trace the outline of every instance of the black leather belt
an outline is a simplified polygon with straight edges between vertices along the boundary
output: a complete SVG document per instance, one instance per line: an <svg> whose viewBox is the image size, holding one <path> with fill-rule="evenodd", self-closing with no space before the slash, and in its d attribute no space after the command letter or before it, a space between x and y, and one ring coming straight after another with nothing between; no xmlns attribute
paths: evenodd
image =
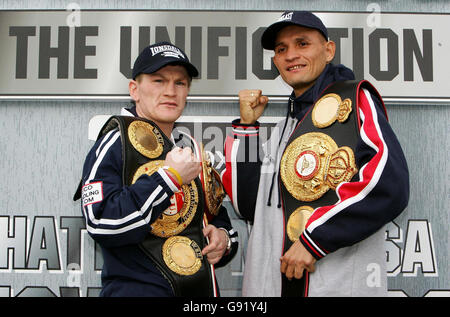
<svg viewBox="0 0 450 317"><path fill-rule="evenodd" d="M285 232L283 254L289 249L303 231L307 220L315 208L333 204L338 200L335 189L340 182L356 180L358 178L354 155L359 137L359 125L357 92L361 84L366 82L349 81L345 82L338 82L327 88L298 125L290 137L280 163L280 182L286 233ZM288 280L283 273L282 278L282 296L305 296L305 278Z"/></svg>
<svg viewBox="0 0 450 317"><path fill-rule="evenodd" d="M183 215L177 215L174 221L170 218L175 216L163 213L155 223L153 230L140 245L140 249L151 259L162 274L169 282L176 296L214 296L211 267L206 258L201 255L201 250L207 245L202 232L204 212L204 198L201 180L197 178L190 183L182 186L182 192L185 197L183 207ZM123 151L123 185L131 185L141 174L149 172L146 168L139 168L153 165L157 171L159 161L163 162L167 154L174 145L152 121L141 118L126 116L113 116L105 124L100 133L102 135L115 128L119 128L121 135ZM165 229L165 225L174 227ZM189 206L185 205L189 200Z"/></svg>

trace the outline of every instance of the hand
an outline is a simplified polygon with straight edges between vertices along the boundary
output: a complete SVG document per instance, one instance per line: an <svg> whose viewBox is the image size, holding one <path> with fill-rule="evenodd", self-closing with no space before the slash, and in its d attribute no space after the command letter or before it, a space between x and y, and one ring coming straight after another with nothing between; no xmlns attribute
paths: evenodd
<svg viewBox="0 0 450 317"><path fill-rule="evenodd" d="M262 114L269 100L267 96L263 96L261 90L239 90L239 95L241 123L246 124L254 124L259 118Z"/></svg>
<svg viewBox="0 0 450 317"><path fill-rule="evenodd" d="M316 260L306 249L298 239L280 259L281 263L280 268L281 273L285 274L290 281L293 277L297 279L303 278L302 277L305 269L311 273L315 271L315 267L314 264Z"/></svg>
<svg viewBox="0 0 450 317"><path fill-rule="evenodd" d="M226 250L227 246L228 237L225 231L217 228L213 225L209 224L203 230L203 235L209 239L209 243L202 251L202 255L206 255L208 260L210 264L216 264L222 257Z"/></svg>
<svg viewBox="0 0 450 317"><path fill-rule="evenodd" d="M193 154L191 148L182 148L176 147L167 153L164 165L168 166L173 168L179 173L182 180L183 184L188 184L200 174L201 170L201 166L200 162Z"/></svg>

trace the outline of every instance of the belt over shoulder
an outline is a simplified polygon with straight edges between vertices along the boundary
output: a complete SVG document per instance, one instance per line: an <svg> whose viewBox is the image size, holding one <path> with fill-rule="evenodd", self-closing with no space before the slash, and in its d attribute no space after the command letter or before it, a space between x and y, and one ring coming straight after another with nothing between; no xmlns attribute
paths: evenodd
<svg viewBox="0 0 450 317"><path fill-rule="evenodd" d="M338 199L335 190L342 181L355 181L358 177L354 154L360 136L359 127L358 102L358 89L363 86L369 89L374 88L366 81L344 81L335 83L326 89L304 117L299 123L290 137L283 154L280 165L280 183L285 226L283 254L287 251L298 238L305 228L308 219L315 209L319 207L334 204ZM283 273L282 278L282 296L305 296L305 278L288 280Z"/></svg>
<svg viewBox="0 0 450 317"><path fill-rule="evenodd" d="M171 200L174 206L163 212L159 218L151 225L151 231L139 246L142 251L152 260L161 273L168 281L174 292L175 296L214 296L211 267L206 258L202 256L201 251L207 244L202 232L204 207L204 197L201 180L197 177L189 184L182 184L181 197L173 196ZM112 129L118 128L121 134L123 163L123 185L131 185L144 173L149 175L162 166L167 154L174 146L171 140L152 121L140 118L125 116L113 116L105 124L100 132L101 136Z"/></svg>

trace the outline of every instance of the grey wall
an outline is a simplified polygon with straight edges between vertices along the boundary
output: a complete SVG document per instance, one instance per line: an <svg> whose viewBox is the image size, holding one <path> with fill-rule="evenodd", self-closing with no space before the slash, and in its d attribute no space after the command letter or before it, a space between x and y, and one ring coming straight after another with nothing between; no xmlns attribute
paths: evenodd
<svg viewBox="0 0 450 317"><path fill-rule="evenodd" d="M26 100L7 101L0 100L0 146L2 154L0 193L0 229L10 225L9 230L14 233L13 217L17 217L16 226L20 228L20 217L27 217L27 236L23 238L29 248L37 251L36 255L27 259L29 264L38 263L40 249L29 244L35 231L44 228L49 238L53 232L60 251L56 256L60 258L47 262L47 266L59 262L62 266L51 274L47 274L45 264L32 270L9 264L0 268L0 296L33 295L62 295L69 290L72 295L95 295L99 284L101 260L91 239L83 232L78 244L72 240L72 248L68 245L71 232L77 228L74 222L68 231L63 229L72 218L80 216L79 204L70 200L79 179L83 160L92 143L87 137L87 124L94 115L118 113L123 102L85 101ZM400 263L406 251L407 238L420 240L414 226L425 223L431 238L436 269L433 274L424 274L420 268L414 273L408 273L406 268L399 267L389 276L389 287L393 295L423 296L433 290L450 290L449 271L449 195L448 186L450 177L448 168L450 104L430 105L399 105L387 104L391 124L404 149L411 173L411 197L408 209L394 221L388 234L388 245L399 251ZM366 11L369 1L296 1L292 0L260 1L206 1L185 0L145 1L76 1L82 9L144 9L267 10L304 9L318 11ZM219 282L224 296L239 296L242 279L243 257L248 234L247 225L235 215L228 202L228 210L235 226L239 229L242 249L231 265L218 270ZM413 12L450 13L450 1L399 1L377 1L383 12ZM238 116L238 105L234 101L225 104L196 102L189 105L184 115ZM7 0L0 3L0 9L65 9L69 1L15 1ZM9 261L18 260L28 251L18 236L14 241L10 233L8 243L17 245L14 257L10 251ZM73 260L80 256L83 266L81 274L66 268ZM284 116L284 107L275 104L266 114L274 116ZM6 255L4 244L0 251L0 266ZM77 251L75 246L82 246L78 254L68 254L68 249ZM64 289L73 285L80 285L80 293L75 289ZM44 288L36 289L29 286L40 286Z"/></svg>

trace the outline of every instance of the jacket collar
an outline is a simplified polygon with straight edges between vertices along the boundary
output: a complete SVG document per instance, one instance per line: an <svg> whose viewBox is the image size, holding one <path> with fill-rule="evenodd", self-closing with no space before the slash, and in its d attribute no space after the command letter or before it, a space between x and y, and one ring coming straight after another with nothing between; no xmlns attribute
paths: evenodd
<svg viewBox="0 0 450 317"><path fill-rule="evenodd" d="M316 80L315 84L306 91L299 97L295 97L294 90L291 94L289 101L289 107L288 111L289 115L293 118L301 119L305 115L307 111L321 95L324 90L330 85L337 81L354 80L355 78L353 71L345 66L341 64L337 65L331 64L327 64L323 71Z"/></svg>

